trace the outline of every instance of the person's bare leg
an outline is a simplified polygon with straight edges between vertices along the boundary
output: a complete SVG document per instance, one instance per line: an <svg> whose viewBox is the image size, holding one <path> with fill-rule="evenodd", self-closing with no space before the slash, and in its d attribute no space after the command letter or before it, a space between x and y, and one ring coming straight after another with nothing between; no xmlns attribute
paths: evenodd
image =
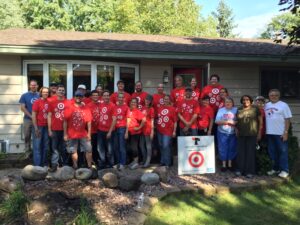
<svg viewBox="0 0 300 225"><path fill-rule="evenodd" d="M90 167L91 169L93 160L92 156L92 152L86 152L85 155L88 166L89 169Z"/></svg>
<svg viewBox="0 0 300 225"><path fill-rule="evenodd" d="M78 162L77 164L78 160L78 156L77 152L73 153L72 156L73 168L76 169L78 168Z"/></svg>

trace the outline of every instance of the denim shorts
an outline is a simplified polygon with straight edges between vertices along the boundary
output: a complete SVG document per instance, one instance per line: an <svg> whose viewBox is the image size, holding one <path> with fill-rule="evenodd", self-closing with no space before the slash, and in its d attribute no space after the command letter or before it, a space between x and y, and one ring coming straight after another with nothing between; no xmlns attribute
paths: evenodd
<svg viewBox="0 0 300 225"><path fill-rule="evenodd" d="M78 148L78 145L80 145L80 151L83 152L91 152L92 150L91 142L86 139L88 138L81 138L79 139L71 139L67 141L67 152L72 154L73 153L77 152Z"/></svg>

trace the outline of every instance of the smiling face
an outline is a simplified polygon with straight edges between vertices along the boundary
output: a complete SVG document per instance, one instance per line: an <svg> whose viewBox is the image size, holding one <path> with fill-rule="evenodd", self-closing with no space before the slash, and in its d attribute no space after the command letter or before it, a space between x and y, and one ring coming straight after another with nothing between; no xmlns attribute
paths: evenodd
<svg viewBox="0 0 300 225"><path fill-rule="evenodd" d="M138 105L137 99L133 98L130 103L130 108L133 109L137 108L137 103Z"/></svg>
<svg viewBox="0 0 300 225"><path fill-rule="evenodd" d="M170 96L166 95L163 100L164 100L164 105L170 105L171 101L170 100Z"/></svg>
<svg viewBox="0 0 300 225"><path fill-rule="evenodd" d="M56 92L58 97L63 97L65 94L65 88L63 87L58 87L57 92Z"/></svg>
<svg viewBox="0 0 300 225"><path fill-rule="evenodd" d="M269 94L269 98L272 103L275 103L279 101L280 97L280 92L278 91L270 91Z"/></svg>
<svg viewBox="0 0 300 225"><path fill-rule="evenodd" d="M32 92L36 92L38 89L38 85L36 81L31 81L29 85L29 90Z"/></svg>
<svg viewBox="0 0 300 225"><path fill-rule="evenodd" d="M175 83L176 87L182 87L183 84L182 77L175 77Z"/></svg>
<svg viewBox="0 0 300 225"><path fill-rule="evenodd" d="M226 100L225 98L225 108L227 109L231 109L233 106L233 101L232 100L227 98Z"/></svg>
<svg viewBox="0 0 300 225"><path fill-rule="evenodd" d="M196 78L192 78L191 83L190 83L192 88L194 89L197 85L197 83Z"/></svg>
<svg viewBox="0 0 300 225"><path fill-rule="evenodd" d="M99 93L97 92L95 92L91 94L91 98L93 102L97 102L99 99Z"/></svg>
<svg viewBox="0 0 300 225"><path fill-rule="evenodd" d="M158 84L157 89L157 91L159 94L163 94L164 88L163 84Z"/></svg>
<svg viewBox="0 0 300 225"><path fill-rule="evenodd" d="M135 88L136 92L141 92L142 90L142 83L141 82L137 82L135 85Z"/></svg>
<svg viewBox="0 0 300 225"><path fill-rule="evenodd" d="M119 93L118 96L118 101L119 105L123 105L124 103L124 95Z"/></svg>
<svg viewBox="0 0 300 225"><path fill-rule="evenodd" d="M216 86L218 83L218 78L216 76L212 76L210 80L210 84L214 86Z"/></svg>
<svg viewBox="0 0 300 225"><path fill-rule="evenodd" d="M47 88L42 88L41 92L41 96L43 99L47 99L49 96L49 89Z"/></svg>
<svg viewBox="0 0 300 225"><path fill-rule="evenodd" d="M251 105L251 101L249 97L245 96L242 98L242 103L244 107L249 107Z"/></svg>
<svg viewBox="0 0 300 225"><path fill-rule="evenodd" d="M118 89L118 91L124 91L124 88L125 86L123 82L119 82L117 85Z"/></svg>
<svg viewBox="0 0 300 225"><path fill-rule="evenodd" d="M109 92L105 91L102 96L103 101L106 103L108 103L110 99Z"/></svg>

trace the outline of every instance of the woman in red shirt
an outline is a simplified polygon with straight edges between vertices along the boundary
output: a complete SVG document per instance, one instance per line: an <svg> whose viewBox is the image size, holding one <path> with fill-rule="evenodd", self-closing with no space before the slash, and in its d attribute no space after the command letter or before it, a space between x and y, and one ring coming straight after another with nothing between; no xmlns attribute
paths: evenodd
<svg viewBox="0 0 300 225"><path fill-rule="evenodd" d="M161 153L161 159L160 161L161 165L166 166L171 166L171 159L172 155L171 152L172 140L176 135L177 119L177 115L176 110L171 104L171 100L169 95L164 96L164 105L161 106L157 111L157 133L160 151Z"/></svg>
<svg viewBox="0 0 300 225"><path fill-rule="evenodd" d="M142 129L145 123L146 119L146 118L142 112L138 109L138 101L136 98L132 98L130 102L130 109L128 110L127 117L127 127L125 135L125 139L129 139L129 143L132 153L133 161L129 164L130 169L134 169L138 168L138 147L142 148L141 147L140 137L142 133Z"/></svg>
<svg viewBox="0 0 300 225"><path fill-rule="evenodd" d="M145 168L149 167L152 155L152 142L154 134L154 115L155 117L154 109L152 106L152 101L153 99L151 95L147 95L145 99L145 106L141 108L142 113L146 116L146 120L145 124L143 128L142 142L142 157L143 167Z"/></svg>
<svg viewBox="0 0 300 225"><path fill-rule="evenodd" d="M41 98L37 100L33 103L32 110L32 120L34 128L33 143L33 162L34 166L39 166L43 167L48 165L46 163L47 159L47 153L49 140L48 135L48 131L47 120L48 114L48 102L47 98L49 97L49 88L43 86L40 90L40 94Z"/></svg>

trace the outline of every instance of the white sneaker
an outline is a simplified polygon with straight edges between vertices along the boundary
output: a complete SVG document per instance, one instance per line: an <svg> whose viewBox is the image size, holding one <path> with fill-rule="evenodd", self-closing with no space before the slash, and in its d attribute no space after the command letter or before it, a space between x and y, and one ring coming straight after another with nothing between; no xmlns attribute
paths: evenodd
<svg viewBox="0 0 300 225"><path fill-rule="evenodd" d="M282 171L277 175L282 178L287 178L289 175L289 173L285 171Z"/></svg>
<svg viewBox="0 0 300 225"><path fill-rule="evenodd" d="M139 166L140 165L136 162L134 163L130 166L131 171L132 170L134 170L138 168Z"/></svg>
<svg viewBox="0 0 300 225"><path fill-rule="evenodd" d="M124 165L120 165L118 169L121 171L123 171L125 169Z"/></svg>
<svg viewBox="0 0 300 225"><path fill-rule="evenodd" d="M267 175L271 176L275 174L277 174L281 171L276 171L272 169L273 170L268 171L267 174Z"/></svg>

